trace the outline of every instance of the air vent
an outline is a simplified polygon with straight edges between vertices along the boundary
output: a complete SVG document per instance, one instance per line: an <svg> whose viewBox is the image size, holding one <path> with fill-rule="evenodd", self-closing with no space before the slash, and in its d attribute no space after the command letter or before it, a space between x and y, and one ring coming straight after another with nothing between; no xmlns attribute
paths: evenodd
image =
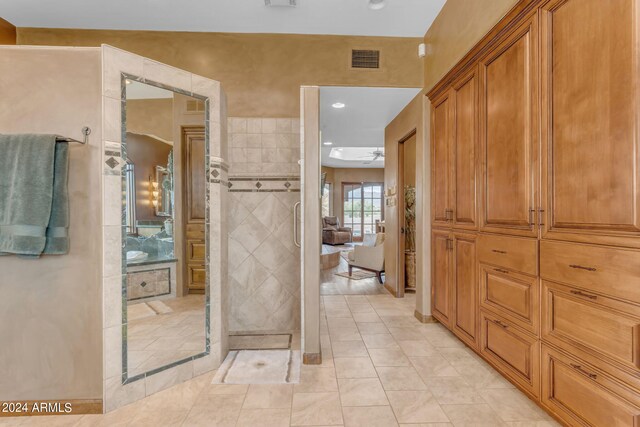
<svg viewBox="0 0 640 427"><path fill-rule="evenodd" d="M265 6L272 7L296 7L297 3L297 0L265 0Z"/></svg>
<svg viewBox="0 0 640 427"><path fill-rule="evenodd" d="M351 67L355 69L380 69L380 51L376 50L352 50Z"/></svg>

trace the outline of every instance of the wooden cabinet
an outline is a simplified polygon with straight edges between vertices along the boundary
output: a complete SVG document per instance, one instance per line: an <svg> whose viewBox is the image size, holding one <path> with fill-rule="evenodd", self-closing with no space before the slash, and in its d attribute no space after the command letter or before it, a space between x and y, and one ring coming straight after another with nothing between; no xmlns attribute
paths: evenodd
<svg viewBox="0 0 640 427"><path fill-rule="evenodd" d="M477 230L477 193L478 135L478 113L477 108L478 88L477 69L473 68L472 71L454 83L452 89L454 132L451 161L452 176L451 197L451 215L454 228Z"/></svg>
<svg viewBox="0 0 640 427"><path fill-rule="evenodd" d="M602 426L637 427L640 422L640 400L637 393L631 387L593 366L543 345L542 350L542 382L541 401L567 424L573 426Z"/></svg>
<svg viewBox="0 0 640 427"><path fill-rule="evenodd" d="M185 159L183 173L184 214L185 246L184 250L186 267L185 272L185 279L189 293L204 293L206 281L205 259L206 255L205 234L206 183L205 160L205 136L203 127L189 127L183 129L183 158Z"/></svg>
<svg viewBox="0 0 640 427"><path fill-rule="evenodd" d="M452 293L451 286L452 264L451 256L452 242L449 231L443 230L433 230L431 242L432 262L432 284L431 288L432 304L432 315L443 324L449 326L451 321L452 307Z"/></svg>
<svg viewBox="0 0 640 427"><path fill-rule="evenodd" d="M480 350L482 355L489 361L495 365L508 377L533 396L539 396L539 389L540 343L537 338L520 330L507 320L488 312L481 311L481 335Z"/></svg>
<svg viewBox="0 0 640 427"><path fill-rule="evenodd" d="M481 93L480 98L482 174L481 231L527 236L538 236L535 224L537 165L538 134L537 125L537 44L537 20L534 16L523 23L484 58L480 62Z"/></svg>
<svg viewBox="0 0 640 427"><path fill-rule="evenodd" d="M476 240L476 235L471 234L453 233L453 264L454 270L452 287L453 291L453 332L470 346L475 347L477 343L478 331L478 302Z"/></svg>
<svg viewBox="0 0 640 427"><path fill-rule="evenodd" d="M638 58L639 32L638 2L634 0L587 0L573 1L555 0L547 3L541 10L542 36L541 42L542 86L542 208L544 212L543 237L621 245L640 246L640 164L638 116L640 65Z"/></svg>
<svg viewBox="0 0 640 427"><path fill-rule="evenodd" d="M504 267L511 270L535 276L538 274L538 242L536 239L520 238L508 236L481 234L478 239L478 257L481 262L497 266Z"/></svg>
<svg viewBox="0 0 640 427"><path fill-rule="evenodd" d="M450 93L448 92L439 99L433 103L431 119L431 177L432 182L431 197L431 212L432 222L434 226L443 227L449 226L452 217L451 210L451 188L450 183L451 179L450 166L452 138L453 133L451 115L452 113Z"/></svg>

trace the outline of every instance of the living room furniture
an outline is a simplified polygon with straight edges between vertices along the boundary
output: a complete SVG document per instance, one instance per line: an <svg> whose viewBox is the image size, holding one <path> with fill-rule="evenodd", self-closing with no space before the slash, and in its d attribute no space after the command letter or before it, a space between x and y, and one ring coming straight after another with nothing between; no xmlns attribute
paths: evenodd
<svg viewBox="0 0 640 427"><path fill-rule="evenodd" d="M350 227L341 227L339 219L335 216L328 216L323 218L323 231L322 236L323 240L323 244L336 245L347 243L352 241L352 232Z"/></svg>
<svg viewBox="0 0 640 427"><path fill-rule="evenodd" d="M384 260L384 247L385 233L379 233L374 235L372 234L365 235L363 245L355 246L354 251L348 254L349 272L350 276L354 267L364 270L376 273L379 283L383 284L382 275L385 267Z"/></svg>

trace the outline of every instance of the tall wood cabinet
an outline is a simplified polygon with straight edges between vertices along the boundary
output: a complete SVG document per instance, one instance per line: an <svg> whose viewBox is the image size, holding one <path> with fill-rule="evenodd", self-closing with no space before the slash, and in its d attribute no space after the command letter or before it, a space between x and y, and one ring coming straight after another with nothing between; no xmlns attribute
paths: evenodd
<svg viewBox="0 0 640 427"><path fill-rule="evenodd" d="M432 315L531 398L561 422L570 426L640 426L640 142L640 0L523 0L431 90L432 218Z"/></svg>

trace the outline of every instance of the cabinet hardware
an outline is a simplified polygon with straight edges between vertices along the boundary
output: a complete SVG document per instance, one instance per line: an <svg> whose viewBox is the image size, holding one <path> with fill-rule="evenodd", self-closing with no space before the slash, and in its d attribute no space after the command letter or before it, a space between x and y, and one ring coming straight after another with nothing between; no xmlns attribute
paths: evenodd
<svg viewBox="0 0 640 427"><path fill-rule="evenodd" d="M585 370L579 365L571 363L570 366L577 371L591 379L596 379L597 377L597 375L589 372Z"/></svg>
<svg viewBox="0 0 640 427"><path fill-rule="evenodd" d="M494 249L492 249L492 252L500 254L507 254L507 251L500 250Z"/></svg>
<svg viewBox="0 0 640 427"><path fill-rule="evenodd" d="M502 269L498 268L494 268L494 271L505 274L509 274L509 271Z"/></svg>
<svg viewBox="0 0 640 427"><path fill-rule="evenodd" d="M545 225L543 221L543 215L545 211L545 210L540 208L539 210L538 208L538 223L540 228L541 228Z"/></svg>
<svg viewBox="0 0 640 427"><path fill-rule="evenodd" d="M451 209L445 209L445 218L448 222L449 221L453 220L453 210Z"/></svg>
<svg viewBox="0 0 640 427"><path fill-rule="evenodd" d="M571 290L570 292L575 295L588 298L594 300L596 300L598 297L595 295L588 294L578 290Z"/></svg>
<svg viewBox="0 0 640 427"><path fill-rule="evenodd" d="M503 328L504 329L508 329L508 325L505 324L499 320L494 320L494 323Z"/></svg>
<svg viewBox="0 0 640 427"><path fill-rule="evenodd" d="M534 227L535 223L534 222L534 217L535 209L531 208L530 210L529 208L529 225L530 227Z"/></svg>
<svg viewBox="0 0 640 427"><path fill-rule="evenodd" d="M575 269L581 269L593 272L597 271L596 268L590 267L588 267L572 264L568 266Z"/></svg>

